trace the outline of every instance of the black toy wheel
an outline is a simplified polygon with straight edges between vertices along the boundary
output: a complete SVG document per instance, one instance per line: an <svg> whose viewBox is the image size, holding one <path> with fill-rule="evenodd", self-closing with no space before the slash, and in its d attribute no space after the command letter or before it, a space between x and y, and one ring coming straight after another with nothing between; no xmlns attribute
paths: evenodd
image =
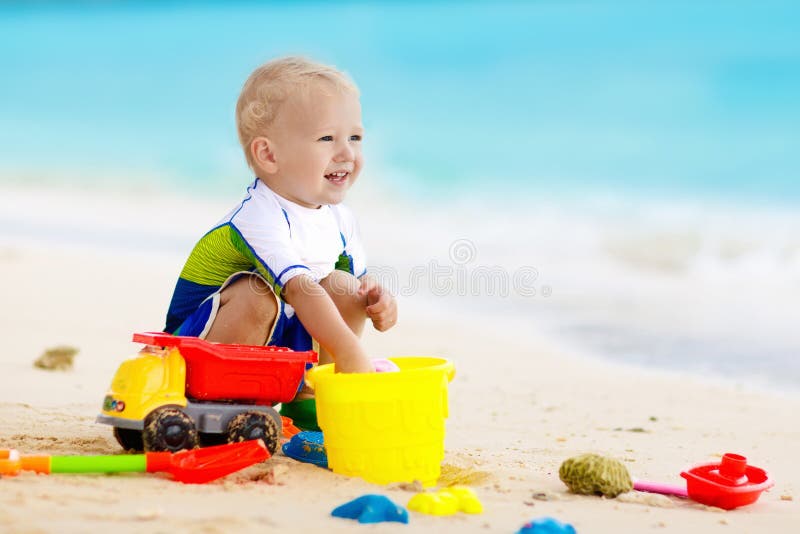
<svg viewBox="0 0 800 534"><path fill-rule="evenodd" d="M144 450L142 431L117 427L113 427L113 435L125 451L140 452Z"/></svg>
<svg viewBox="0 0 800 534"><path fill-rule="evenodd" d="M204 447L222 445L228 442L226 434L215 433L211 433L199 432L198 434L200 447Z"/></svg>
<svg viewBox="0 0 800 534"><path fill-rule="evenodd" d="M228 442L233 443L248 440L260 439L264 442L271 456L274 454L278 446L280 429L275 421L265 413L252 411L238 414L232 418L227 427Z"/></svg>
<svg viewBox="0 0 800 534"><path fill-rule="evenodd" d="M145 420L143 434L142 432L144 450L149 452L162 451L176 452L185 449L192 449L198 447L198 434L193 420L179 408L160 408L150 413Z"/></svg>

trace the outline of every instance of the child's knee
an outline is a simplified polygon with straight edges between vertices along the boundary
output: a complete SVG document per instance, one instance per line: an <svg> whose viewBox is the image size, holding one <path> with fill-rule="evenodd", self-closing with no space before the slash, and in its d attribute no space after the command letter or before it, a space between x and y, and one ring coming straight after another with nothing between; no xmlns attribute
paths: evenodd
<svg viewBox="0 0 800 534"><path fill-rule="evenodd" d="M261 277L254 275L243 276L222 291L221 304L223 306L239 308L246 315L257 321L271 321L277 313L278 305L272 289Z"/></svg>

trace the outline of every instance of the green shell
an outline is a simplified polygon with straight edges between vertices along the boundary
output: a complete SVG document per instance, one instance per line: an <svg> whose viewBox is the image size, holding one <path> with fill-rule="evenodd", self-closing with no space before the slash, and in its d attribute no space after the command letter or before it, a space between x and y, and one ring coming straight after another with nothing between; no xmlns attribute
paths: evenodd
<svg viewBox="0 0 800 534"><path fill-rule="evenodd" d="M566 484L570 491L578 494L601 495L612 498L622 493L632 490L633 486L630 476L625 466L617 460L594 454L585 454L565 460L559 468L559 477Z"/></svg>

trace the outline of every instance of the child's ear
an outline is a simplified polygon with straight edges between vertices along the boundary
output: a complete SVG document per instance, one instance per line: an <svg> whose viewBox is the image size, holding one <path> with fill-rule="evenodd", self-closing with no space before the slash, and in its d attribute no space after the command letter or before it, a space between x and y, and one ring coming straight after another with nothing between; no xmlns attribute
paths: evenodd
<svg viewBox="0 0 800 534"><path fill-rule="evenodd" d="M256 165L261 169L270 174L277 172L278 168L277 162L274 151L273 143L267 137L255 137L251 143L250 148L252 158Z"/></svg>

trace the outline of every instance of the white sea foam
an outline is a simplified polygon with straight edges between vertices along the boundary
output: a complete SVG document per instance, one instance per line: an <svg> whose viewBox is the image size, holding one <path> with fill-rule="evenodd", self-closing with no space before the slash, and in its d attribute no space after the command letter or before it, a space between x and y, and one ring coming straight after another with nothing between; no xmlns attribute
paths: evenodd
<svg viewBox="0 0 800 534"><path fill-rule="evenodd" d="M800 214L789 209L703 204L698 202L615 198L597 195L549 198L521 192L509 199L490 194L455 194L445 198L414 198L365 180L353 190L349 203L359 216L373 271L403 299L419 299L455 313L469 310L498 318L513 316L579 350L619 360L750 380L757 374L765 383L800 389L800 330L796 328L800 305ZM5 187L0 197L0 246L24 246L35 242L46 246L91 247L118 253L166 255L178 272L193 243L241 197L236 194L219 198L190 198L153 190L97 193L54 187L45 189ZM495 320L486 335L507 335ZM380 183L403 183L402 177L394 176Z"/></svg>
<svg viewBox="0 0 800 534"><path fill-rule="evenodd" d="M365 227L367 240L380 245L372 259L380 265L390 264L399 271L400 290L412 287L411 294L436 300L455 309L471 307L502 316L530 317L530 323L578 349L612 358L706 374L715 373L737 380L800 389L800 333L796 327L800 310L800 212L787 207L734 205L687 199L664 200L590 194L547 198L523 191L504 199L488 190L481 195L470 194L420 200L385 194L357 196L354 200L369 222ZM512 280L509 294L469 282L490 267ZM451 284L410 282L412 269L450 269ZM528 281L534 292L514 291L512 278L524 268L534 268L538 277ZM469 261L448 256L454 244L467 243L471 248Z"/></svg>

